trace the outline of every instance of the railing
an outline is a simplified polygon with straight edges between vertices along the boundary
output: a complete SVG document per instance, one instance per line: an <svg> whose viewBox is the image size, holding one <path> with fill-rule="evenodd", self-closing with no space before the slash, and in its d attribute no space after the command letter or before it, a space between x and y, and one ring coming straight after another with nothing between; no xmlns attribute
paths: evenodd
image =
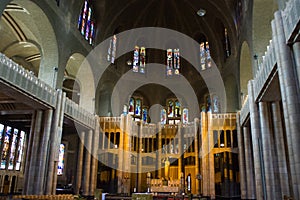
<svg viewBox="0 0 300 200"><path fill-rule="evenodd" d="M240 112L240 123L243 124L243 123L246 119L250 112L249 107L249 102L248 98L247 98L244 103L242 108Z"/></svg>
<svg viewBox="0 0 300 200"><path fill-rule="evenodd" d="M21 90L34 97L53 107L57 106L56 105L56 92L53 88L42 81L21 66L14 62L3 54L0 53L0 79L17 87Z"/></svg>
<svg viewBox="0 0 300 200"><path fill-rule="evenodd" d="M73 101L68 98L66 98L65 105L65 113L68 115L73 119L78 121L78 122L83 124L93 129L95 128L96 118L96 116L87 111L81 107Z"/></svg>
<svg viewBox="0 0 300 200"><path fill-rule="evenodd" d="M293 36L299 33L299 30L296 29L298 22L299 24L300 16L300 1L298 0L291 0L287 2L286 7L282 13L284 22L283 24L284 24L285 35L287 40L287 43L289 43L289 41L293 41L294 40Z"/></svg>
<svg viewBox="0 0 300 200"><path fill-rule="evenodd" d="M259 68L255 78L254 85L254 98L256 101L258 97L264 87L264 86L272 72L276 64L276 57L274 45L272 41L270 41L270 45L267 47L267 51L265 52L265 56L263 56L263 60L262 61L259 65Z"/></svg>

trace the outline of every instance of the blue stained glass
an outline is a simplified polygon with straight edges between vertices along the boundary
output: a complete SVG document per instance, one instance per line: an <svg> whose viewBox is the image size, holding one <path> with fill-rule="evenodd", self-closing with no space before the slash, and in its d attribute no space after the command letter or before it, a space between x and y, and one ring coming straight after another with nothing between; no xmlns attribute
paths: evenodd
<svg viewBox="0 0 300 200"><path fill-rule="evenodd" d="M135 114L136 116L140 116L141 114L141 100L139 99L136 100Z"/></svg>
<svg viewBox="0 0 300 200"><path fill-rule="evenodd" d="M4 138L4 142L2 152L1 166L0 167L1 169L5 169L6 167L7 158L8 154L9 144L11 137L11 132L12 128L8 126L7 125L5 134Z"/></svg>
<svg viewBox="0 0 300 200"><path fill-rule="evenodd" d="M134 108L135 110L134 106L135 102L134 98L130 98L129 105L129 111L128 109L129 113L129 114L133 115L134 113Z"/></svg>
<svg viewBox="0 0 300 200"><path fill-rule="evenodd" d="M59 157L58 166L57 175L61 175L63 174L64 164L64 160L65 146L64 144L60 144L59 149Z"/></svg>
<svg viewBox="0 0 300 200"><path fill-rule="evenodd" d="M143 122L147 122L147 118L148 112L147 108L143 108Z"/></svg>

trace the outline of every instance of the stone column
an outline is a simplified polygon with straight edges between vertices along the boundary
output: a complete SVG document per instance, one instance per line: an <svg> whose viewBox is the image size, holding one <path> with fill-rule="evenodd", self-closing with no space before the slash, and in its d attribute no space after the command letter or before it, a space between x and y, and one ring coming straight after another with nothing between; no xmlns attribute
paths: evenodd
<svg viewBox="0 0 300 200"><path fill-rule="evenodd" d="M39 135L41 130L42 116L42 110L41 112L40 110L35 112L35 116L34 125L32 124L31 130L29 138L29 142L28 149L27 153L28 153L26 161L27 164L25 173L26 185L24 194L33 194L35 185L34 182L35 173L37 169L36 168L36 163L37 153L36 149L38 148L39 142Z"/></svg>
<svg viewBox="0 0 300 200"><path fill-rule="evenodd" d="M84 133L83 131L79 133L78 150L77 168L76 171L76 179L75 194L79 194L82 182L82 173L83 159L84 145L85 131Z"/></svg>
<svg viewBox="0 0 300 200"><path fill-rule="evenodd" d="M44 194L44 187L47 181L46 179L45 181L46 175L45 177L46 171L46 167L45 169L49 147L49 142L51 126L53 110L51 109L44 111L43 121L43 130L42 137L40 142L41 148L40 147L39 157L36 159L40 162L38 162L39 170L37 173L36 187L34 193L40 195Z"/></svg>
<svg viewBox="0 0 300 200"><path fill-rule="evenodd" d="M161 163L162 157L161 159L162 153L162 126L159 122L158 125L158 146L157 155L158 153L157 158L157 166L158 174L158 178L161 178L162 177L161 172L161 167L162 169Z"/></svg>
<svg viewBox="0 0 300 200"><path fill-rule="evenodd" d="M215 199L215 181L214 164L214 153L213 151L215 143L213 136L212 123L212 114L213 113L209 112L207 114L207 121L208 121L207 125L208 145L208 158L209 176L209 189L210 197L213 199Z"/></svg>
<svg viewBox="0 0 300 200"><path fill-rule="evenodd" d="M245 171L246 171L245 162L245 157L244 150L245 148L243 140L244 139L242 133L241 129L242 129L241 125L240 124L240 113L237 113L237 121L236 119L237 125L237 135L238 141L239 159L239 163L240 181L241 195L241 199L246 199L246 195L247 183L246 185L247 177Z"/></svg>
<svg viewBox="0 0 300 200"><path fill-rule="evenodd" d="M283 111L287 136L287 141L288 145L290 166L291 171L291 175L293 186L293 190L292 194L295 198L299 198L300 184L300 133L300 125L299 121L300 117L300 103L299 99L296 75L291 57L291 51L287 45L284 31L283 20L281 11L277 11L274 15L275 15L275 23L272 22L272 27L273 37L275 41L275 49L277 61L279 80L283 105Z"/></svg>
<svg viewBox="0 0 300 200"><path fill-rule="evenodd" d="M253 164L253 156L251 146L251 138L249 130L249 127L243 127L244 139L245 159L246 175L245 175L247 182L246 181L247 191L247 198L245 199L255 199L255 181L254 177L255 177L254 173Z"/></svg>
<svg viewBox="0 0 300 200"><path fill-rule="evenodd" d="M39 149L40 139L40 134L42 127L42 119L43 111L39 110L36 114L35 126L34 130L33 137L32 147L29 148L32 148L30 160L30 164L28 176L28 187L26 193L27 194L34 194L36 186L37 186L35 182L36 180L35 178L40 167L39 168L39 164L37 161L38 153L37 149Z"/></svg>
<svg viewBox="0 0 300 200"><path fill-rule="evenodd" d="M294 56L293 57L295 61L296 69L297 72L296 77L298 80L298 85L300 85L300 42L297 42L293 44L293 52Z"/></svg>
<svg viewBox="0 0 300 200"><path fill-rule="evenodd" d="M129 172L131 172L131 148L134 148L132 147L131 146L132 132L128 131L124 131L123 134L124 154L123 152L123 167L125 174L126 178L129 178L125 180L125 190L124 188L125 193L130 194L131 176ZM125 122L126 128L122 129L125 130L127 130L128 126L129 126L127 122L126 124ZM131 123L130 124L133 122L130 120Z"/></svg>
<svg viewBox="0 0 300 200"><path fill-rule="evenodd" d="M32 147L35 127L36 121L36 116L37 112L34 112L32 115L30 132L29 135L29 140L27 145L26 160L24 172L24 183L23 194L29 194L27 193L28 187L31 186L27 183L29 183L29 174L31 170L30 165L31 155L33 150Z"/></svg>
<svg viewBox="0 0 300 200"><path fill-rule="evenodd" d="M98 163L98 158L99 140L99 132L100 130L98 117L95 117L95 123L96 123L95 127L94 136L92 140L93 140L92 149L92 163L91 174L90 191L90 196L94 196L95 188L96 190L97 175L98 167L97 169ZM120 132L120 136L121 138L121 134Z"/></svg>
<svg viewBox="0 0 300 200"><path fill-rule="evenodd" d="M201 153L202 165L201 169L202 169L201 175L202 174L202 191L204 196L208 196L210 195L209 186L210 179L209 178L209 155L208 157L209 151L209 143L208 138L209 138L208 134L207 121L207 115L205 112L201 112L201 128L202 144Z"/></svg>
<svg viewBox="0 0 300 200"><path fill-rule="evenodd" d="M93 149L91 148L92 146L93 132L94 131L90 130L89 131L85 138L85 145L86 149L85 154L85 159L83 175L83 195L88 196L89 194L90 179L91 171L91 152L89 152Z"/></svg>
<svg viewBox="0 0 300 200"><path fill-rule="evenodd" d="M48 170L47 175L46 194L55 194L56 186L57 180L56 182L57 174L56 175L57 168L57 164L55 164L55 163L58 158L59 148L58 140L59 134L61 137L62 131L62 130L64 110L63 111L64 106L63 95L65 98L65 94L64 92L64 96L62 90L57 90L56 105L56 107L53 115L50 138L49 143L50 144L49 149L49 157L47 169Z"/></svg>
<svg viewBox="0 0 300 200"><path fill-rule="evenodd" d="M289 176L287 166L287 160L285 148L285 142L283 129L282 124L282 120L281 115L280 106L279 102L276 102L272 103L272 113L273 119L272 117L274 133L276 150L277 156L278 170L278 174L274 177L279 177L279 183L275 183L280 185L281 199L284 195L288 196L292 195L290 194L289 181Z"/></svg>
<svg viewBox="0 0 300 200"><path fill-rule="evenodd" d="M248 81L248 94L249 108L250 114L251 132L253 152L254 164L255 185L256 193L256 199L262 199L266 198L264 196L263 189L265 186L263 185L263 181L260 156L260 151L259 142L260 134L259 117L256 103L253 94L254 96L253 80Z"/></svg>
<svg viewBox="0 0 300 200"><path fill-rule="evenodd" d="M142 178L142 159L143 155L142 148L142 141L144 140L142 140L144 136L143 131L143 124L141 123L139 128L138 141L139 145L138 146L138 172L137 177L138 175L138 180L137 191L140 192L141 192Z"/></svg>
<svg viewBox="0 0 300 200"><path fill-rule="evenodd" d="M199 156L200 158L199 154L198 139L198 135L199 131L198 133L199 128L198 123L199 125L199 120L200 119L196 118L194 120L194 141L195 157L195 166L196 164L195 173L196 177L199 173ZM200 188L199 182L200 181L196 180L196 191L198 194L199 190L199 186Z"/></svg>
<svg viewBox="0 0 300 200"><path fill-rule="evenodd" d="M182 124L180 123L178 123L178 179L182 178L181 177L181 173L183 172L182 165L183 150L182 137L183 139L182 134Z"/></svg>
<svg viewBox="0 0 300 200"><path fill-rule="evenodd" d="M269 115L268 104L265 102L259 102L259 111L260 121L261 133L262 147L264 163L265 179L266 181L267 199L273 200L271 199L280 199L280 197L276 196L275 185L274 171L272 147L273 144L271 134L271 127Z"/></svg>
<svg viewBox="0 0 300 200"><path fill-rule="evenodd" d="M124 153L124 134L126 133L122 131L125 130L121 128L119 143L118 152L118 169L117 173L118 181L118 193L123 193L124 191L124 182L123 178L124 170ZM120 127L122 127L122 121L124 121L124 117L122 115L121 117L121 123Z"/></svg>

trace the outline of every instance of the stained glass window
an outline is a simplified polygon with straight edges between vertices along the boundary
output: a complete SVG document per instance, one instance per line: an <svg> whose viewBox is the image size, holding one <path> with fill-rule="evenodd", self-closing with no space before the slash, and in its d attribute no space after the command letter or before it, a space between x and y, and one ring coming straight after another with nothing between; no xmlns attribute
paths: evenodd
<svg viewBox="0 0 300 200"><path fill-rule="evenodd" d="M26 139L25 136L26 136L24 131L21 131L20 136L18 150L16 165L16 170L20 170L21 166L22 159L23 155L25 140Z"/></svg>
<svg viewBox="0 0 300 200"><path fill-rule="evenodd" d="M180 53L179 49L167 49L167 67L166 72L167 76L178 75L180 74Z"/></svg>
<svg viewBox="0 0 300 200"><path fill-rule="evenodd" d="M93 19L93 12L88 0L85 0L85 1L78 19L78 28L80 32L83 36L89 43L91 45L93 45L95 34L95 23Z"/></svg>
<svg viewBox="0 0 300 200"><path fill-rule="evenodd" d="M172 66L173 66L172 61L172 57L173 57L172 53L172 49L167 49L167 75L169 76L173 75L173 71Z"/></svg>
<svg viewBox="0 0 300 200"><path fill-rule="evenodd" d="M185 108L184 107L183 112L182 120L183 124L189 123L188 122L188 110L189 109Z"/></svg>
<svg viewBox="0 0 300 200"><path fill-rule="evenodd" d="M135 115L138 116L142 115L141 114L141 99L136 99L135 111Z"/></svg>
<svg viewBox="0 0 300 200"><path fill-rule="evenodd" d="M206 105L207 109L207 112L211 112L211 99L209 95L208 95L206 99L206 101L207 107Z"/></svg>
<svg viewBox="0 0 300 200"><path fill-rule="evenodd" d="M161 112L161 124L166 124L167 120L167 114L166 109L162 109Z"/></svg>
<svg viewBox="0 0 300 200"><path fill-rule="evenodd" d="M174 49L174 64L173 62L174 72L177 76L178 75L180 74L180 54L179 49Z"/></svg>
<svg viewBox="0 0 300 200"><path fill-rule="evenodd" d="M210 52L209 44L206 40L206 42L201 42L200 45L200 69L203 70L204 70L211 67L212 65L211 57Z"/></svg>
<svg viewBox="0 0 300 200"><path fill-rule="evenodd" d="M145 47L141 47L140 52L140 67L139 72L141 73L145 73L146 58L146 52Z"/></svg>
<svg viewBox="0 0 300 200"><path fill-rule="evenodd" d="M2 124L0 124L0 146L1 148L2 141L2 137L4 129L4 125Z"/></svg>
<svg viewBox="0 0 300 200"><path fill-rule="evenodd" d="M63 174L64 164L64 158L65 150L65 146L64 144L60 144L59 151L59 157L58 166L57 175L61 175Z"/></svg>
<svg viewBox="0 0 300 200"><path fill-rule="evenodd" d="M9 143L11 138L11 134L12 128L8 126L7 126L5 131L4 142L2 152L1 166L0 167L1 169L5 169L6 167L7 159L9 148Z"/></svg>
<svg viewBox="0 0 300 200"><path fill-rule="evenodd" d="M179 101L177 101L179 100L175 101L175 117L181 117L181 106Z"/></svg>
<svg viewBox="0 0 300 200"><path fill-rule="evenodd" d="M133 56L133 72L138 72L143 74L145 73L146 61L146 48L144 47L135 46Z"/></svg>
<svg viewBox="0 0 300 200"><path fill-rule="evenodd" d="M137 46L136 45L134 49L133 62L133 72L139 72L139 47Z"/></svg>
<svg viewBox="0 0 300 200"><path fill-rule="evenodd" d="M227 28L224 28L224 42L225 56L226 58L230 56L231 54L231 50L230 43L228 35Z"/></svg>
<svg viewBox="0 0 300 200"><path fill-rule="evenodd" d="M168 103L167 107L168 105L168 114L167 112L169 118L170 116L172 118L174 115L174 104L172 100L169 100Z"/></svg>
<svg viewBox="0 0 300 200"><path fill-rule="evenodd" d="M147 123L145 122L147 122L147 117L148 119L147 115L148 117L148 110L145 106L143 109L143 122Z"/></svg>
<svg viewBox="0 0 300 200"><path fill-rule="evenodd" d="M128 113L132 115L134 114L135 105L135 101L134 98L130 98L129 105L129 112Z"/></svg>
<svg viewBox="0 0 300 200"><path fill-rule="evenodd" d="M129 106L125 105L123 107L123 114L126 115L128 114L128 107Z"/></svg>
<svg viewBox="0 0 300 200"><path fill-rule="evenodd" d="M213 98L213 111L214 113L218 113L220 109L219 100L218 96L214 95Z"/></svg>
<svg viewBox="0 0 300 200"><path fill-rule="evenodd" d="M116 56L117 43L117 39L116 35L112 35L114 36L110 39L109 45L107 59L107 61L112 63L114 64Z"/></svg>
<svg viewBox="0 0 300 200"><path fill-rule="evenodd" d="M13 129L13 135L12 142L10 148L10 153L9 162L8 169L11 170L13 169L15 159L15 155L18 143L17 145L17 141L18 133L19 131L16 129Z"/></svg>

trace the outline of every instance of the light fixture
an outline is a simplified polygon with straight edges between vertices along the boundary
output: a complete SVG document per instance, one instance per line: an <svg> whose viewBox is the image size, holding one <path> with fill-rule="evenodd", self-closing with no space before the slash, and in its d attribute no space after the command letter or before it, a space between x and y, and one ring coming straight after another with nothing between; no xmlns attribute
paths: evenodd
<svg viewBox="0 0 300 200"><path fill-rule="evenodd" d="M205 10L201 8L197 11L197 16L198 14L201 18L202 17L206 14L206 10Z"/></svg>

